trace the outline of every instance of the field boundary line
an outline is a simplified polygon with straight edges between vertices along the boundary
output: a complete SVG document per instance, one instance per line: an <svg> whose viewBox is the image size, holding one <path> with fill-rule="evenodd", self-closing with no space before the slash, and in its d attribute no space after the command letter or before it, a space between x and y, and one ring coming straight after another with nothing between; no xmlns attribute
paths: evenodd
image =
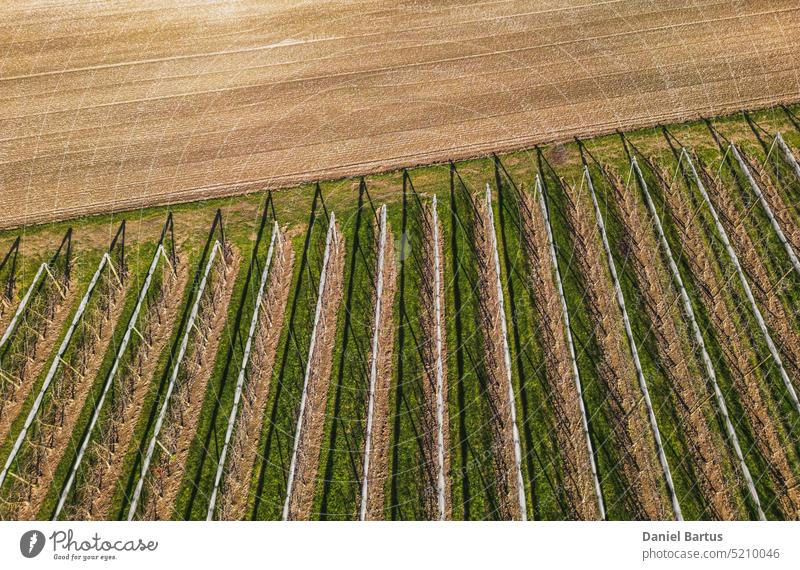
<svg viewBox="0 0 800 570"><path fill-rule="evenodd" d="M209 274L217 254L223 255L220 240L216 239L207 263L193 304L191 313L180 345L179 352L174 364L168 388L150 441L129 508L127 519L129 521L133 520L143 488L145 478L148 472L159 434L163 424L169 405L171 396L174 390L179 371L188 346L189 338L193 330L195 321L198 314L200 302L207 283Z"/></svg>
<svg viewBox="0 0 800 570"><path fill-rule="evenodd" d="M536 191L538 195L537 202L545 222L549 253L554 270L554 279L559 296L565 334L570 355L571 365L574 380L579 399L579 407L581 412L582 426L589 453L591 471L597 496L601 519L606 520L605 502L603 497L594 449L589 428L588 417L584 400L582 382L577 362L577 358L572 335L571 321L563 287L561 273L559 268L548 208L544 198L544 193L540 176L537 172L536 179Z"/></svg>
<svg viewBox="0 0 800 570"><path fill-rule="evenodd" d="M766 520L757 491L750 472L745 461L739 440L729 415L727 405L718 383L716 372L707 350L706 344L699 327L691 301L685 288L684 282L673 256L671 247L665 236L661 220L635 157L632 157L632 166L642 189L648 209L653 217L654 224L658 234L659 242L667 257L672 277L679 290L684 309L689 319L695 341L700 349L703 363L708 377L712 384L720 412L723 417L725 426L741 468L750 495L756 506L758 514L760 520Z"/></svg>
<svg viewBox="0 0 800 570"><path fill-rule="evenodd" d="M773 361L777 365L779 373L797 412L800 416L800 403L796 392L787 374L779 353L753 295L752 290L736 253L731 244L727 233L722 224L718 214L699 176L694 164L685 148L683 148L683 155L686 159L698 188L714 220L716 228L735 269L741 285L744 290L759 327L766 342Z"/></svg>
<svg viewBox="0 0 800 570"><path fill-rule="evenodd" d="M676 493L668 461L665 453L645 376L642 369L638 351L629 318L625 302L608 239L602 213L599 206L588 166L584 166L584 174L591 197L614 288L618 305L622 313L623 324L641 391L643 396L656 445L656 450L665 478L668 491L676 520L682 521L683 517L681 509Z"/></svg>

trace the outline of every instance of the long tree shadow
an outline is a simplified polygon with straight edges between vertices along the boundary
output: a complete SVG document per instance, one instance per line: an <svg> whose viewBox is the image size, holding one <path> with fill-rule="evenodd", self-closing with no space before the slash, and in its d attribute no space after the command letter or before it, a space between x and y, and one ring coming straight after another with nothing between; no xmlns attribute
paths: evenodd
<svg viewBox="0 0 800 570"><path fill-rule="evenodd" d="M215 395L209 427L204 436L202 449L206 451L201 454L192 481L190 496L184 511L183 520L190 520L194 504L200 489L205 463L209 453L211 438L214 437L215 458L219 458L219 435L217 431L217 420L222 403L221 395L225 390L237 345L238 340L240 350L244 350L241 326L244 311L249 295L252 277L256 269L260 270L258 257L259 249L270 212L272 213L272 220L276 218L270 190L265 202L259 228L254 245L240 300L238 305L233 327L233 337L229 342L219 386Z"/></svg>
<svg viewBox="0 0 800 570"><path fill-rule="evenodd" d="M294 333L298 309L306 270L311 270L308 266L308 253L316 221L318 217L317 210L321 203L326 219L328 216L319 184L317 184L313 198L297 281L294 290L288 328L288 337L284 345L277 381L274 404L271 413L258 477L257 486L251 518L257 521L263 491L265 483L269 457L271 452L277 424L277 419L280 409L279 403L283 389L286 370L293 343L297 343Z"/></svg>

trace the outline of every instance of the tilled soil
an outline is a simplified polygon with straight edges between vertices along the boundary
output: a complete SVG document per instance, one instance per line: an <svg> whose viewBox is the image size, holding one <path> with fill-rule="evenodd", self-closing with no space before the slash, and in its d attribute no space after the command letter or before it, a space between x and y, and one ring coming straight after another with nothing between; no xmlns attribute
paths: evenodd
<svg viewBox="0 0 800 570"><path fill-rule="evenodd" d="M211 284L211 299L205 310L201 309L198 319L206 319L206 327L196 325L194 346L186 355L182 366L187 366L188 370L184 385L173 392L172 405L176 406L178 399L184 398L182 411L171 418L170 425L165 425L159 440L172 450L172 455L162 448L158 461L151 465L151 478L149 491L143 511L143 518L151 520L169 520L178 494L190 448L196 432L207 386L211 376L218 348L223 336L229 303L241 260L240 254L234 249L228 254L219 258L215 263L225 263L224 269L216 269L218 282Z"/></svg>
<svg viewBox="0 0 800 570"><path fill-rule="evenodd" d="M438 241L434 242L432 204L428 204L423 214L423 246L421 252L424 284L419 290L421 313L420 321L422 333L421 344L423 365L425 374L422 387L423 399L421 415L425 484L423 488L425 512L428 519L436 520L440 517L438 501L438 474L440 467L438 448L437 401L437 362L441 356L442 382L442 396L444 407L444 415L442 428L443 436L444 459L442 469L445 476L445 507L444 518L448 520L452 517L450 465L450 446L446 347L443 236L441 225L438 221ZM438 250L438 259L439 287L437 292L435 285L435 275L434 250ZM441 355L437 354L436 340L437 336L437 327L442 343ZM435 306L437 299L440 306L440 322L437 326Z"/></svg>
<svg viewBox="0 0 800 570"><path fill-rule="evenodd" d="M66 517L75 520L104 520L109 516L115 492L114 487L118 484L126 453L130 446L135 428L142 411L145 397L150 387L161 353L169 341L178 315L182 295L188 279L188 267L184 263L177 266L177 276L165 277L164 305L158 309L159 317L154 316L150 317L155 324L151 345L142 344L142 367L136 370L130 400L121 417L115 419L113 444L106 449L107 453L106 461L100 461L91 467L84 480L97 482L96 488L75 491L81 496L85 500L65 511ZM172 271L165 267L165 271Z"/></svg>
<svg viewBox="0 0 800 570"><path fill-rule="evenodd" d="M86 366L76 373L74 392L66 403L61 420L48 444L43 450L44 457L41 462L42 471L30 493L28 502L19 510L17 518L21 520L35 519L46 496L58 465L65 451L88 395L96 378L106 352L113 338L115 329L124 306L125 295L130 281L124 287L116 289L99 335L90 348L91 355L87 359ZM51 398L56 387L57 378L50 387ZM94 294L96 295L101 293L98 287Z"/></svg>
<svg viewBox="0 0 800 570"><path fill-rule="evenodd" d="M317 482L316 477L319 464L327 399L336 333L337 315L343 291L344 267L344 238L337 228L332 241L326 274L325 290L320 293L323 294L321 312L316 330L317 339L314 352L311 356L310 375L308 379L306 405L300 427L299 440L294 482L289 501L288 520L307 520L311 518L314 494Z"/></svg>
<svg viewBox="0 0 800 570"><path fill-rule="evenodd" d="M534 306L540 325L539 336L544 354L545 373L555 420L555 434L564 469L563 480L564 488L572 512L566 515L579 520L596 520L600 518L599 506L593 478L590 453L584 432L579 393L575 382L562 314L561 303L555 281L555 272L549 252L549 247L544 218L533 196L523 190L520 210L522 217L522 237L528 261L530 287L534 294Z"/></svg>
<svg viewBox="0 0 800 570"><path fill-rule="evenodd" d="M255 338L251 362L251 372L244 390L238 422L230 447L228 464L220 491L218 506L219 520L240 520L244 518L247 505L250 478L258 453L259 438L263 423L277 347L282 329L291 282L294 260L294 250L292 246L292 234L282 233L282 239L277 242L267 286L266 297L259 316L259 328Z"/></svg>
<svg viewBox="0 0 800 570"><path fill-rule="evenodd" d="M90 214L205 198L472 156L595 134L797 101L796 47L800 42L800 7L795 0L744 0L737 2L702 0L649 1L547 0L533 4L524 0L498 2L383 0L306 2L243 0L234 4L122 0L113 4L18 0L0 5L0 175L6 190L0 194L0 228Z"/></svg>
<svg viewBox="0 0 800 570"><path fill-rule="evenodd" d="M377 370L373 406L373 416L365 516L365 520L384 520L384 503L386 482L389 474L389 462L391 418L389 409L394 345L394 335L393 306L396 288L396 261L391 230L387 221L386 242L383 272L383 286L380 322L373 323L373 327L377 327L378 335L378 354L370 354L370 363L376 360Z"/></svg>

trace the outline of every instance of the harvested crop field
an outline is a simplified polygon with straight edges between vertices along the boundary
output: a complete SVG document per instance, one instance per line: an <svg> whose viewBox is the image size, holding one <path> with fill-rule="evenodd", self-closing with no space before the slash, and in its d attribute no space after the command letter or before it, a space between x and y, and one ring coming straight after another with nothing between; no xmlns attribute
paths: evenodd
<svg viewBox="0 0 800 570"><path fill-rule="evenodd" d="M15 0L0 7L0 130L1 228L100 213L221 196L471 156L629 128L797 101L800 6L791 0L725 2L677 0L667 5L641 0L523 2L405 1L258 2L254 0L220 3L146 1L140 2L54 4L45 0Z"/></svg>

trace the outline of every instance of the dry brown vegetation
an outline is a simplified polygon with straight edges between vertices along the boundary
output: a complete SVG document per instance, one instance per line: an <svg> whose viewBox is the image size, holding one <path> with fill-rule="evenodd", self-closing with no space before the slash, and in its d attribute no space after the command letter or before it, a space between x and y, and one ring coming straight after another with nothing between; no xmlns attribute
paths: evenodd
<svg viewBox="0 0 800 570"><path fill-rule="evenodd" d="M391 417L389 408L391 383L392 384L394 337L393 305L396 288L396 261L391 230L387 221L386 248L384 256L382 300L380 322L373 322L373 332L377 327L378 337L378 353L370 355L370 364L376 359L377 371L373 401L373 416L365 516L365 520L383 520L385 491L389 465Z"/></svg>
<svg viewBox="0 0 800 570"><path fill-rule="evenodd" d="M311 516L325 420L325 411L329 386L336 332L338 310L343 292L344 266L344 239L337 226L333 236L326 274L325 290L320 292L322 296L321 312L316 327L316 342L314 351L310 358L306 406L301 419L300 432L294 435L298 439L297 458L293 486L289 499L288 520L308 520Z"/></svg>
<svg viewBox="0 0 800 570"><path fill-rule="evenodd" d="M748 164L753 172L756 180L766 200L778 221L785 236L796 252L800 252L800 229L794 217L790 212L789 208L778 190L775 186L770 176L762 166L755 160L750 159L743 151L740 151L744 159Z"/></svg>
<svg viewBox="0 0 800 570"><path fill-rule="evenodd" d="M492 235L493 231L486 202L481 196L473 200L475 207L475 226L473 238L476 253L477 273L477 285L480 314L480 326L484 348L484 365L486 376L486 391L491 412L490 425L493 458L496 477L497 515L501 520L518 520L522 518L518 496L524 490L518 488L517 471L514 448L512 413L508 382L510 372L507 368L505 357L505 341L501 326L501 307L497 285L499 277L493 260Z"/></svg>
<svg viewBox="0 0 800 570"><path fill-rule="evenodd" d="M104 356L113 338L114 330L124 306L125 292L127 288L111 281L113 278L107 269L105 279L110 281L107 295L98 286L93 295L101 295L99 302L99 318L93 319L84 316L84 324L89 332L79 344L76 360L71 363L63 362L61 376L55 378L49 389L50 403L45 404L37 419L36 433L29 444L36 449L36 475L30 488L25 503L21 505L14 518L21 520L27 520L35 518L46 496L58 465L66 449L85 402L96 378Z"/></svg>
<svg viewBox="0 0 800 570"><path fill-rule="evenodd" d="M424 210L422 221L423 228L421 253L423 270L422 283L419 291L421 312L420 319L422 334L420 340L424 373L422 389L423 397L421 417L425 484L423 488L425 512L428 519L435 520L439 518L438 491L438 473L441 468L445 475L445 519L449 520L452 516L450 466L450 439L447 409L448 395L446 349L443 235L441 225L437 228L438 241L434 244L434 229L433 204L429 203ZM443 465L439 465L437 410L437 325L442 344L441 362L442 372L442 390L445 412L442 428L444 453ZM438 251L439 265L439 290L436 292L434 251ZM436 323L435 306L437 297L440 303L440 325Z"/></svg>
<svg viewBox="0 0 800 570"><path fill-rule="evenodd" d="M724 463L720 448L713 436L705 415L706 403L712 398L705 388L688 340L676 291L667 276L667 269L657 254L658 246L649 220L642 215L641 208L633 190L627 188L614 172L607 170L607 174L612 183L623 227L623 234L629 260L632 264L645 310L650 322L662 368L673 388L673 400L686 441L690 457L697 474L697 484L710 510L709 515L716 519L733 520L736 516L729 491L730 487L723 471Z"/></svg>
<svg viewBox="0 0 800 570"><path fill-rule="evenodd" d="M780 349L784 361L796 377L800 374L800 335L794 327L795 319L790 316L785 305L772 283L766 265L745 226L745 221L750 213L740 211L733 202L729 189L725 188L717 178L709 176L704 170L700 172L706 188L722 221L749 281L755 298L776 344ZM751 207L756 208L761 206L755 201Z"/></svg>
<svg viewBox="0 0 800 570"><path fill-rule="evenodd" d="M597 362L597 371L609 394L610 419L616 442L622 475L631 487L625 499L630 503L634 518L652 520L667 520L671 515L661 491L659 468L652 434L638 388L633 364L621 326L622 317L614 295L610 278L602 264L604 257L594 222L587 213L590 209L573 188L562 181L562 186L566 191L566 213L574 244L574 259L584 279L588 311L601 357Z"/></svg>
<svg viewBox="0 0 800 570"><path fill-rule="evenodd" d="M293 233L282 232L277 240L263 305L259 318L258 331L255 335L250 364L250 372L245 384L237 426L231 443L225 475L220 492L218 506L218 520L240 520L245 516L251 474L258 454L259 439L269 392L276 351L285 316L285 311L290 290L294 260L294 250L292 246Z"/></svg>
<svg viewBox="0 0 800 570"><path fill-rule="evenodd" d="M248 0L215 3L120 0L111 11L106 3L18 0L0 4L0 133L0 176L6 190L0 194L0 227L246 191L476 155L591 134L767 106L797 99L796 47L800 42L800 10L795 0L744 0L737 2L632 0L610 4L600 0L511 0L500 2L383 0L306 2Z"/></svg>
<svg viewBox="0 0 800 570"><path fill-rule="evenodd" d="M179 490L191 444L195 435L204 398L226 322L227 310L242 257L225 243L222 255L215 262L210 275L210 291L204 292L195 324L194 341L181 364L186 372L183 380L179 379L173 394L166 420L158 439L161 449L158 459L150 468L150 475L147 482L148 490L142 518L146 520L169 520Z"/></svg>
<svg viewBox="0 0 800 570"><path fill-rule="evenodd" d="M740 328L733 316L734 310L726 301L726 295L708 253L698 218L693 213L685 196L676 187L666 191L667 202L681 237L684 255L688 261L699 292L717 334L736 390L752 430L757 448L767 463L771 478L777 490L778 500L783 511L789 516L794 516L800 508L800 491L779 433L771 415L765 396L760 389L761 379L756 372L752 348L739 332Z"/></svg>
<svg viewBox="0 0 800 570"><path fill-rule="evenodd" d="M541 341L544 358L547 387L555 418L555 433L563 465L565 492L572 510L568 515L579 520L598 520L600 515L592 474L590 453L584 433L579 394L575 383L559 295L555 283L555 272L550 255L545 221L533 196L523 190L520 211L522 219L522 239L527 255L530 287L534 294L534 307L539 324L538 337Z"/></svg>
<svg viewBox="0 0 800 570"><path fill-rule="evenodd" d="M24 331L27 326L27 316L17 325L18 329L14 334L23 334L28 335L24 343L24 350L28 356L22 354L21 371L11 377L8 370L2 370L4 377L0 382L4 388L0 400L0 441L5 441L14 421L22 409L27 398L48 361L48 357L53 351L62 333L71 309L76 300L77 294L75 285L66 290L63 299L56 290L51 291L42 311L44 318L41 323L39 318L35 318L36 328Z"/></svg>
<svg viewBox="0 0 800 570"><path fill-rule="evenodd" d="M145 397L149 389L161 354L169 340L178 315L181 295L185 288L189 272L185 264L177 264L176 275L166 263L163 267L164 277L164 286L144 318L145 328L139 332L145 338L140 349L130 364L119 371L111 401L109 425L100 431L98 439L94 440L87 449L87 454L95 461L87 466L85 477L75 490L75 501L64 510L64 518L71 520L105 520L110 512L115 489L124 461L124 457L131 444L135 427L142 411Z"/></svg>

